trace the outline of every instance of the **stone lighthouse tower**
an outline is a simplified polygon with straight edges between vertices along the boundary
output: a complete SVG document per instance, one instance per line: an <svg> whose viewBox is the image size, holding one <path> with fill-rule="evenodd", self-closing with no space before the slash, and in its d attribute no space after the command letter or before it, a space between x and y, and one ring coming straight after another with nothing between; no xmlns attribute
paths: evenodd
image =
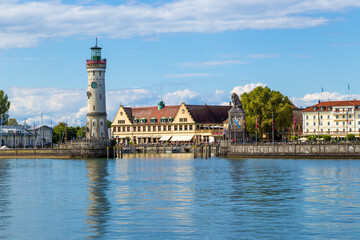
<svg viewBox="0 0 360 240"><path fill-rule="evenodd" d="M86 64L88 76L88 89L87 93L88 101L87 122L86 129L86 139L92 139L107 138L107 117L106 110L105 87L105 81L106 59L101 59L101 48L97 46L97 39L96 41L96 45L91 48L91 60L86 60Z"/></svg>

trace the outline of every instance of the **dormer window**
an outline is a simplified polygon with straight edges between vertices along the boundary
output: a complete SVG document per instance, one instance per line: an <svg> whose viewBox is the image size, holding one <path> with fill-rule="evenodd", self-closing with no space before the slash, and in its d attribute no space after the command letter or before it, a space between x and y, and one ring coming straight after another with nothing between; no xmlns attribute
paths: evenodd
<svg viewBox="0 0 360 240"><path fill-rule="evenodd" d="M138 118L134 118L134 123L139 123L139 119Z"/></svg>
<svg viewBox="0 0 360 240"><path fill-rule="evenodd" d="M169 119L169 122L173 122L174 120L173 116L172 118L171 116Z"/></svg>
<svg viewBox="0 0 360 240"><path fill-rule="evenodd" d="M154 117L150 119L151 124L152 123L156 123L157 122L157 118Z"/></svg>
<svg viewBox="0 0 360 240"><path fill-rule="evenodd" d="M140 123L146 123L147 121L147 119L145 118L141 118L140 121Z"/></svg>
<svg viewBox="0 0 360 240"><path fill-rule="evenodd" d="M162 123L166 123L167 122L167 118L166 117L162 117L161 120Z"/></svg>

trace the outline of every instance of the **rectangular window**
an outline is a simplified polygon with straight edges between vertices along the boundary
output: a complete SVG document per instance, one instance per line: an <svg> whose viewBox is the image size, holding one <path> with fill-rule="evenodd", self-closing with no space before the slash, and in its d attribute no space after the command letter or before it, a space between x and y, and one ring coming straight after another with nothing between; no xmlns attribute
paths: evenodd
<svg viewBox="0 0 360 240"><path fill-rule="evenodd" d="M179 121L182 122L187 122L187 118L180 118Z"/></svg>
<svg viewBox="0 0 360 240"><path fill-rule="evenodd" d="M113 127L113 132L116 132L116 127Z"/></svg>
<svg viewBox="0 0 360 240"><path fill-rule="evenodd" d="M118 127L118 132L121 132L121 127Z"/></svg>
<svg viewBox="0 0 360 240"><path fill-rule="evenodd" d="M118 123L121 124L125 124L125 120L118 120Z"/></svg>
<svg viewBox="0 0 360 240"><path fill-rule="evenodd" d="M127 127L127 132L130 132L130 127Z"/></svg>
<svg viewBox="0 0 360 240"><path fill-rule="evenodd" d="M153 126L153 131L156 131L156 126Z"/></svg>
<svg viewBox="0 0 360 240"><path fill-rule="evenodd" d="M95 110L95 105L93 105L93 110Z"/></svg>
<svg viewBox="0 0 360 240"><path fill-rule="evenodd" d="M182 125L180 125L179 128L180 132L182 129Z"/></svg>
<svg viewBox="0 0 360 240"><path fill-rule="evenodd" d="M306 119L308 119L308 116L306 116Z"/></svg>
<svg viewBox="0 0 360 240"><path fill-rule="evenodd" d="M328 122L328 126L330 126L330 122Z"/></svg>
<svg viewBox="0 0 360 240"><path fill-rule="evenodd" d="M336 122L337 127L338 125L338 123L340 122Z"/></svg>
<svg viewBox="0 0 360 240"><path fill-rule="evenodd" d="M345 119L345 115L343 115L343 119Z"/></svg>
<svg viewBox="0 0 360 240"><path fill-rule="evenodd" d="M171 131L171 126L168 126L168 131Z"/></svg>
<svg viewBox="0 0 360 240"><path fill-rule="evenodd" d="M143 126L143 131L146 131L146 126Z"/></svg>
<svg viewBox="0 0 360 240"><path fill-rule="evenodd" d="M193 126L191 124L189 127L189 130L193 130Z"/></svg>
<svg viewBox="0 0 360 240"><path fill-rule="evenodd" d="M345 125L345 122L343 122L343 125Z"/></svg>
<svg viewBox="0 0 360 240"><path fill-rule="evenodd" d="M151 131L151 126L148 126L148 131Z"/></svg>
<svg viewBox="0 0 360 240"><path fill-rule="evenodd" d="M136 132L136 127L133 127L133 131Z"/></svg>
<svg viewBox="0 0 360 240"><path fill-rule="evenodd" d="M102 96L100 93L100 98L101 100Z"/></svg>
<svg viewBox="0 0 360 240"><path fill-rule="evenodd" d="M125 127L122 128L123 132L125 132Z"/></svg>
<svg viewBox="0 0 360 240"><path fill-rule="evenodd" d="M316 119L316 116L313 116L313 119Z"/></svg>
<svg viewBox="0 0 360 240"><path fill-rule="evenodd" d="M184 128L184 130L188 130L188 125L185 125Z"/></svg>
<svg viewBox="0 0 360 240"><path fill-rule="evenodd" d="M101 76L101 71L99 71L99 75Z"/></svg>
<svg viewBox="0 0 360 240"><path fill-rule="evenodd" d="M174 126L174 130L177 131L177 126Z"/></svg>
<svg viewBox="0 0 360 240"><path fill-rule="evenodd" d="M350 120L349 125L352 125L352 122Z"/></svg>
<svg viewBox="0 0 360 240"><path fill-rule="evenodd" d="M161 131L161 126L158 126L158 131Z"/></svg>
<svg viewBox="0 0 360 240"><path fill-rule="evenodd" d="M142 131L141 130L141 127L138 127L138 132Z"/></svg>
<svg viewBox="0 0 360 240"><path fill-rule="evenodd" d="M336 115L336 119L338 119L338 117L340 116Z"/></svg>
<svg viewBox="0 0 360 240"><path fill-rule="evenodd" d="M309 126L309 124L310 123L306 122L306 126Z"/></svg>
<svg viewBox="0 0 360 240"><path fill-rule="evenodd" d="M163 131L166 131L166 126L163 126Z"/></svg>
<svg viewBox="0 0 360 240"><path fill-rule="evenodd" d="M314 121L313 126L316 126L316 122L315 123Z"/></svg>
<svg viewBox="0 0 360 240"><path fill-rule="evenodd" d="M323 116L321 114L320 119L323 119Z"/></svg>
<svg viewBox="0 0 360 240"><path fill-rule="evenodd" d="M326 116L329 118L327 119L330 119L330 115Z"/></svg>

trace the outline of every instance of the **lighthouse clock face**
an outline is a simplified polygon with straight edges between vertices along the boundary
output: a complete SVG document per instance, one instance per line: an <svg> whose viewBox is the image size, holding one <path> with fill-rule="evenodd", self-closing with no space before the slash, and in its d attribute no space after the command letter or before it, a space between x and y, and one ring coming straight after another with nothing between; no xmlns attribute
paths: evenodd
<svg viewBox="0 0 360 240"><path fill-rule="evenodd" d="M92 88L97 88L98 86L99 85L95 82L92 82L91 85Z"/></svg>

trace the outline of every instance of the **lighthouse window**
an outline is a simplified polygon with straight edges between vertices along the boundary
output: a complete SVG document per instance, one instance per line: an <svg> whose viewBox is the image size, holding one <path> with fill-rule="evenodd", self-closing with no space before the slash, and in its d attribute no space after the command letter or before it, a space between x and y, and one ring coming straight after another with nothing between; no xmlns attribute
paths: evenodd
<svg viewBox="0 0 360 240"><path fill-rule="evenodd" d="M95 76L95 71L93 71L93 76Z"/></svg>
<svg viewBox="0 0 360 240"><path fill-rule="evenodd" d="M100 93L100 95L100 100L102 97Z"/></svg>
<svg viewBox="0 0 360 240"><path fill-rule="evenodd" d="M99 71L99 75L101 76L101 71Z"/></svg>
<svg viewBox="0 0 360 240"><path fill-rule="evenodd" d="M95 105L93 105L93 110L95 110Z"/></svg>
<svg viewBox="0 0 360 240"><path fill-rule="evenodd" d="M100 125L103 126L103 122L100 122Z"/></svg>

